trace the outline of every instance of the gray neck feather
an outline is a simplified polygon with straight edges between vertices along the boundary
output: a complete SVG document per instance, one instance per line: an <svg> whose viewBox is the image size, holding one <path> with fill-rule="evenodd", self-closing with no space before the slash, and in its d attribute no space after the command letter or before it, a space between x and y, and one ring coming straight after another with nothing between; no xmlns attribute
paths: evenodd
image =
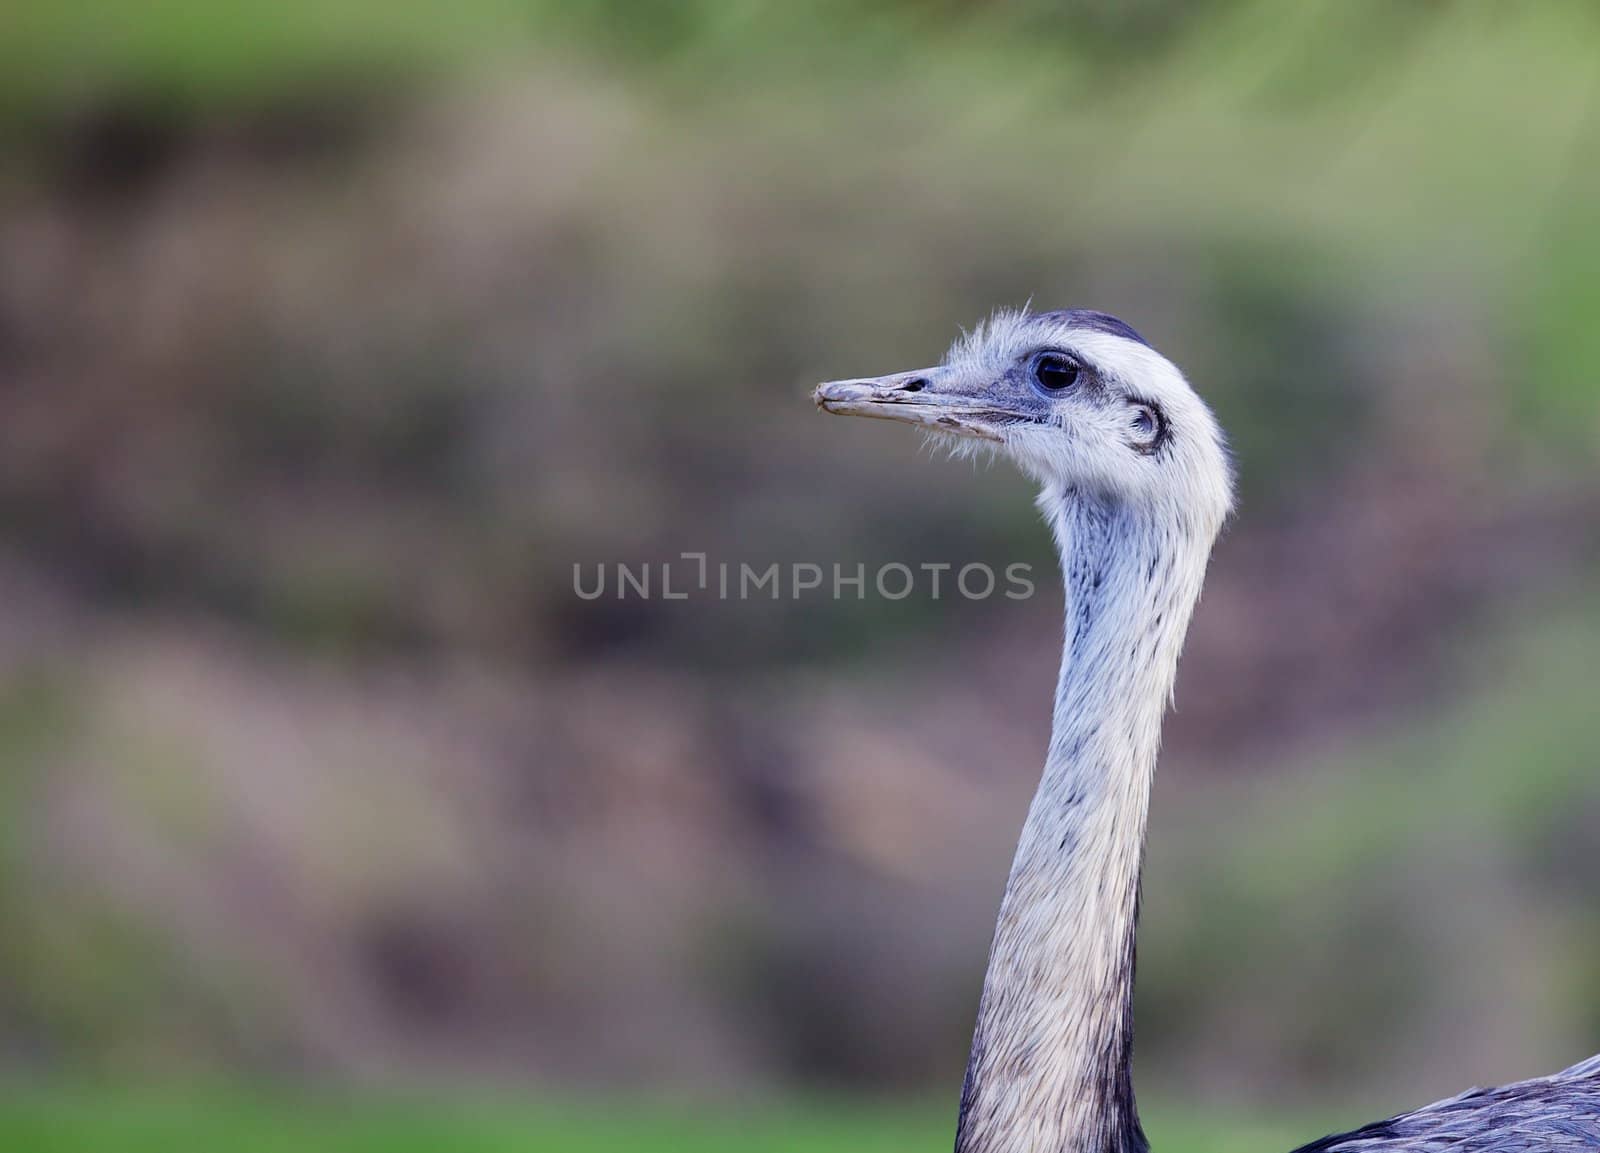
<svg viewBox="0 0 1600 1153"><path fill-rule="evenodd" d="M1202 581L1213 534L1070 490L1047 488L1039 501L1058 538L1066 591L1065 643L1047 762L1024 826L1000 910L962 1096L955 1153L1142 1153L1148 1148L1137 1115L1130 1075L1135 936L1148 802L1165 706L1170 696L1179 651Z"/></svg>

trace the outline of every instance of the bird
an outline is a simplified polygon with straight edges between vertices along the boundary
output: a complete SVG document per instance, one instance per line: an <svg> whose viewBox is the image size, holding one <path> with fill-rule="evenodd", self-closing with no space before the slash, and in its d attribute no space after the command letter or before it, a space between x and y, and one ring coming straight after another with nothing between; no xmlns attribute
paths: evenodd
<svg viewBox="0 0 1600 1153"><path fill-rule="evenodd" d="M1148 1153L1131 1079L1135 958L1148 809L1164 714L1173 693L1177 663L1215 541L1234 509L1233 464L1219 422L1178 368L1124 321L1094 309L1033 310L1001 310L958 339L936 367L817 385L814 400L826 412L909 423L959 454L987 449L1013 463L1040 487L1037 503L1058 547L1065 595L1063 646L1046 761L1023 826L999 909L959 1104L954 1153ZM1302 1146L1300 1153L1507 1153L1600 1149L1600 1061L1600 1054L1561 1073L1490 1089L1479 1089Z"/></svg>

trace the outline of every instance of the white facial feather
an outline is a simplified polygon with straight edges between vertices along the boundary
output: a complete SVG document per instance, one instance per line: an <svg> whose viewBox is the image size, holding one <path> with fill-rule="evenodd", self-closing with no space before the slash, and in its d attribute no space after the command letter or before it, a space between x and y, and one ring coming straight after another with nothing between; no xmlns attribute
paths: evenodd
<svg viewBox="0 0 1600 1153"><path fill-rule="evenodd" d="M1086 363L1109 392L1158 404L1170 425L1171 437L1159 454L1145 455L1130 449L1123 424L1127 409L1113 404L1096 408L1062 400L1060 422L1052 425L1020 423L999 428L1004 452L1026 473L1043 484L1086 489L1126 502L1147 504L1153 512L1189 521L1197 532L1217 531L1233 507L1233 486L1224 437L1213 414L1172 363L1152 348L1124 337L1025 312L1000 311L955 342L945 357L945 366L978 388L1004 374L1022 357L1045 346L1067 350Z"/></svg>

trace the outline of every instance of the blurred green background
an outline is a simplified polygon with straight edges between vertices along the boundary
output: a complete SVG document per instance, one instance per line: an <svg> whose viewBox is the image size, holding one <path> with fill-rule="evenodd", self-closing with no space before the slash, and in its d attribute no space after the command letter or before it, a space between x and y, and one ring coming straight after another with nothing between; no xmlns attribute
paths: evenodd
<svg viewBox="0 0 1600 1153"><path fill-rule="evenodd" d="M0 11L0 1147L34 1150L892 1150L947 1147L993 913L1046 740L1058 596L1049 544L1017 476L931 460L905 430L816 418L805 393L814 380L916 367L996 305L1096 306L1127 318L1186 369L1231 430L1244 492L1190 636L1155 797L1138 990L1140 1093L1158 1149L1275 1149L1476 1084L1556 1070L1600 1044L1600 11L1590 4L1039 0L833 3L498 0L241 4L19 0ZM731 562L1035 564L1042 588L1033 600L578 600L572 566L667 561L688 550Z"/></svg>

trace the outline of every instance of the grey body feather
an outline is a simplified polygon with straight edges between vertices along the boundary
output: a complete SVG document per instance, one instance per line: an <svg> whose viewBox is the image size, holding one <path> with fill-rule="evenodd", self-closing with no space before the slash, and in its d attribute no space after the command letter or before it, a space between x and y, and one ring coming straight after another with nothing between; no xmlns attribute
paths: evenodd
<svg viewBox="0 0 1600 1153"><path fill-rule="evenodd" d="M1534 1153L1600 1149L1600 1055L1555 1075L1488 1089L1474 1089L1417 1110L1346 1133L1330 1136L1302 1147L1295 1153Z"/></svg>
<svg viewBox="0 0 1600 1153"><path fill-rule="evenodd" d="M819 386L817 402L828 411L915 423L963 451L987 444L1041 482L1040 507L1059 545L1066 597L1063 653L1046 764L1022 830L997 923L960 1103L955 1153L1148 1153L1131 1083L1133 985L1140 882L1150 788L1177 661L1215 539L1232 507L1232 473L1221 433L1211 413L1176 369L1127 324L1103 313L1069 310L1039 314L1001 313L959 342L935 369ZM1302 1147L1297 1153L1511 1153L1600 1151L1600 1060L1599 1056L1553 1076L1465 1094Z"/></svg>

